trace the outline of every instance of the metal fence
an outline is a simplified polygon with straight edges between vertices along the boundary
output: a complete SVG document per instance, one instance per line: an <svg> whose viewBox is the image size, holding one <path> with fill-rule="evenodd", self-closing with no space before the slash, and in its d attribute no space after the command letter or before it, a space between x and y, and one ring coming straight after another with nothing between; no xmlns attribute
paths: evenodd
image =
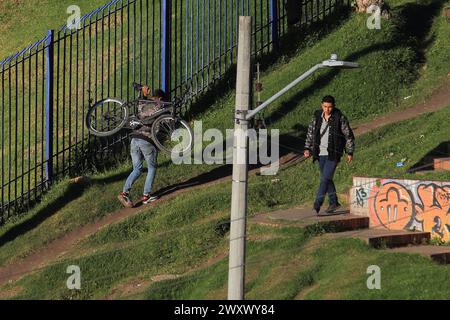
<svg viewBox="0 0 450 320"><path fill-rule="evenodd" d="M130 100L134 94L130 85L134 81L147 84L153 88L159 87L173 95L179 94L187 84L199 95L224 76L236 60L238 15L250 15L254 16L253 35L253 54L257 57L278 47L280 39L287 31L288 23L307 24L324 18L338 6L344 4L341 0L115 0L82 17L75 23L80 28L72 29L65 25L56 31L50 30L44 38L0 62L1 152L1 190L0 225L12 216L28 210L52 184L58 178L79 174L92 168L97 163L114 162L114 156L126 147L127 134L101 140L89 135L83 123L88 107L94 102L109 96Z"/></svg>

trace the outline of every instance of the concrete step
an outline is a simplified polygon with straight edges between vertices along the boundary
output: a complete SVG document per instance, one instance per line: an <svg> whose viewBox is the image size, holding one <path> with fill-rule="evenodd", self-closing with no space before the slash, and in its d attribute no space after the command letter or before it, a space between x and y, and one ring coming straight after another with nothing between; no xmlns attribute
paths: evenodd
<svg viewBox="0 0 450 320"><path fill-rule="evenodd" d="M446 157L448 158L435 158L434 161L434 169L437 170L450 171L450 157Z"/></svg>
<svg viewBox="0 0 450 320"><path fill-rule="evenodd" d="M418 254L429 257L435 261L442 264L450 264L450 246L445 246L423 245L417 246L411 246L391 249L392 252L398 252L412 254Z"/></svg>
<svg viewBox="0 0 450 320"><path fill-rule="evenodd" d="M335 215L327 216L319 216L310 208L302 207L300 208L295 208L258 214L251 218L249 222L260 224L273 226L292 225L307 228L318 229L324 232L342 232L350 230L357 230L367 228L369 227L369 218L349 214L349 208L344 208L337 211Z"/></svg>
<svg viewBox="0 0 450 320"><path fill-rule="evenodd" d="M354 231L348 231L341 235L347 237L359 238L364 241L371 246L375 248L381 248L385 247L389 248L404 247L410 245L421 245L427 243L430 239L430 233L428 232L397 231L378 229L364 229L366 230Z"/></svg>

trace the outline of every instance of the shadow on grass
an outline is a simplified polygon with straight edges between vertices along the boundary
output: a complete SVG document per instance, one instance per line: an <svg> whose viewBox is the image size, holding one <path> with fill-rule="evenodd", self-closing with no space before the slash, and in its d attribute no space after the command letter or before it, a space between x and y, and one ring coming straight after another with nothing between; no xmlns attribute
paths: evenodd
<svg viewBox="0 0 450 320"><path fill-rule="evenodd" d="M79 184L72 184L67 187L67 189L62 195L38 211L29 218L19 224L15 225L1 236L0 237L0 247L14 240L21 235L33 229L38 226L47 219L63 208L67 203L73 201L81 196L86 186Z"/></svg>
<svg viewBox="0 0 450 320"><path fill-rule="evenodd" d="M348 61L356 61L364 56L377 51L389 50L404 46L411 46L415 51L417 64L426 62L425 55L426 49L430 47L434 40L433 36L427 39L428 34L431 29L434 18L440 13L440 9L445 1L439 0L434 2L429 1L427 4L409 3L402 6L393 11L393 18L398 26L398 30L395 37L389 41L362 49L342 58ZM326 87L342 70L334 68L330 70L324 75L318 77L308 86L296 94L265 118L266 123L274 124L298 106L300 100L313 95L318 91ZM413 78L407 78L403 79L405 84L413 82L420 76L417 71Z"/></svg>

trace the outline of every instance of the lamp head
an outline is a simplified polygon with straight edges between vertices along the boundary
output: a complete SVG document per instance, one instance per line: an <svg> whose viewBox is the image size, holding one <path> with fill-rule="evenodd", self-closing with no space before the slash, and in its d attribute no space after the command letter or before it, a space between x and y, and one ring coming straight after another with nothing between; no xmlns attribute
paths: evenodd
<svg viewBox="0 0 450 320"><path fill-rule="evenodd" d="M322 66L325 67L330 67L349 68L359 68L359 64L354 62L340 61L338 58L337 54L332 54L329 60L326 60L322 62Z"/></svg>

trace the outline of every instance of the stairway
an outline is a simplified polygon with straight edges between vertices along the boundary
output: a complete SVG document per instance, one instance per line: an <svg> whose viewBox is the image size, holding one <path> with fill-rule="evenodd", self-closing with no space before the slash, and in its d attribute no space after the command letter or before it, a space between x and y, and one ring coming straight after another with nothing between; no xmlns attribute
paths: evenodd
<svg viewBox="0 0 450 320"><path fill-rule="evenodd" d="M313 212L311 208L301 207L290 209L257 214L250 219L250 223L272 226L272 227L293 226L301 227L307 230L319 230L322 232L331 233L337 238L357 238L362 240L374 248L388 250L392 252L415 254L426 256L439 263L444 264L450 264L450 246L440 246L428 245L430 238L430 232L398 231L394 231L379 229L369 229L369 218L350 214L349 209L340 210L336 215L330 216L318 216Z"/></svg>

